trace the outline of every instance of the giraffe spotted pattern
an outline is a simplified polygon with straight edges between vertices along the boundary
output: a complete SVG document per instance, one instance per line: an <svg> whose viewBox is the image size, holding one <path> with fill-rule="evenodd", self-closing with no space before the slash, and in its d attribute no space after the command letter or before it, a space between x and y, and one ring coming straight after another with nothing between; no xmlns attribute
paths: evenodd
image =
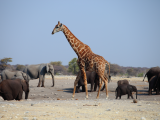
<svg viewBox="0 0 160 120"><path fill-rule="evenodd" d="M108 84L108 80L104 75L105 68L107 63L109 67L109 76L110 74L110 66L108 62L103 57L96 54L92 52L91 48L87 45L82 42L74 36L70 30L64 25L62 23L58 22L58 23L53 30L52 33L53 34L57 32L62 31L66 37L69 43L75 52L77 54L78 58L77 62L81 72L78 72L82 74L78 74L76 79L74 83L74 88L72 97L74 98L75 94L76 86L81 76L83 77L86 93L86 98L88 98L88 94L87 83L86 77L85 70L88 71L94 71L99 75L100 81L99 88L97 96L98 99L99 97L99 95L100 89L102 85L102 80L105 84L106 91L106 95L108 98L108 91L107 86Z"/></svg>

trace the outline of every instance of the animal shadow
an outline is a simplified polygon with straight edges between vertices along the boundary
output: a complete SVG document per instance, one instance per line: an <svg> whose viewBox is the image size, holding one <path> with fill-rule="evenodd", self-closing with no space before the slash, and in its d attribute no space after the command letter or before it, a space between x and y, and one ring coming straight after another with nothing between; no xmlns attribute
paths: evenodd
<svg viewBox="0 0 160 120"><path fill-rule="evenodd" d="M62 90L64 91L62 92L73 93L73 88L66 88Z"/></svg>
<svg viewBox="0 0 160 120"><path fill-rule="evenodd" d="M66 88L62 90L64 91L62 92L73 93L73 88ZM81 90L80 89L80 93L82 92L86 92ZM89 89L88 92L91 92ZM74 92L77 93L77 91ZM95 92L95 91L94 90L94 92Z"/></svg>
<svg viewBox="0 0 160 120"><path fill-rule="evenodd" d="M137 92L137 95L148 95L148 91L146 90L137 90L138 94Z"/></svg>

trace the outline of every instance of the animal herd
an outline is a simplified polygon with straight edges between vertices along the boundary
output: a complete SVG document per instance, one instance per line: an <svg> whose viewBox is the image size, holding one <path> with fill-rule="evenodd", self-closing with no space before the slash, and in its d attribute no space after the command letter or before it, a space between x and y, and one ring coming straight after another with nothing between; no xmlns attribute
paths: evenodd
<svg viewBox="0 0 160 120"><path fill-rule="evenodd" d="M76 88L78 92L79 91L79 87L83 85L83 90L86 94L86 98L88 98L88 93L87 82L92 84L91 85L91 91L93 91L93 81L94 83L94 90L96 90L98 84L98 87L99 85L97 96L96 98L99 98L99 94L102 86L102 82L104 85L102 89L106 89L106 100L108 97L108 81L109 83L111 77L110 74L110 65L108 61L106 60L101 56L94 53L93 52L89 46L85 44L77 38L73 34L66 26L58 21L58 23L54 28L52 32L52 35L58 32L62 31L64 34L70 45L77 55L78 56L77 63L79 67L80 71L78 74L74 83L74 87L72 97L74 99L75 95ZM16 96L21 96L22 90L27 91L26 93L25 91L26 96L25 98L27 99L29 90L25 90L22 88L24 88L22 84L25 79L26 83L25 81L26 86L29 86L29 80L35 79L39 78L39 82L37 87L44 87L44 79L45 73L49 72L51 74L53 83L52 88L54 85L54 70L52 65L48 64L41 64L37 65L30 65L26 67L23 71L24 72L16 72L12 73L6 70L3 71L1 76L3 81L0 84L0 94L4 99L9 100L14 99L18 100L22 98ZM145 74L148 78L149 86L149 93L150 95L153 88L156 92L156 94L159 94L160 84L160 68L152 68ZM137 88L134 86L125 83L118 86L116 90L116 98L121 98L121 94L122 95L128 94L128 98L131 96L133 99L132 93L134 90L137 94ZM87 76L87 71L94 72L93 75L96 79L96 75L97 73L98 79L94 80L90 79L91 78ZM109 72L108 76L105 75L105 71L106 65L108 65L109 71ZM16 86L18 87L11 87L12 84ZM18 91L13 89L15 89L16 88L20 90ZM136 93L136 97L137 99L137 95ZM7 95L10 94L10 96ZM9 80L4 80L7 79Z"/></svg>
<svg viewBox="0 0 160 120"><path fill-rule="evenodd" d="M21 100L22 98L23 90L25 94L25 99L28 99L29 91L29 80L34 79L31 75L36 73L38 71L34 70L36 71L25 72L25 70L27 67L23 70L24 72L20 71L16 71L3 70L1 76L2 81L0 84L0 97L1 95L4 100ZM147 76L149 84L149 95L153 94L152 93L152 90L156 91L157 96L159 94L160 84L160 68L158 67L153 67L148 71L144 77L144 78ZM137 90L136 86L130 85L128 81L129 80L119 80L117 83L117 87L115 90L115 95L117 100L118 96L120 100L121 98L122 97L120 96L128 94L128 100L131 96L132 100L133 98L132 92L136 92L136 100L137 98ZM88 84L91 84L91 89L90 91L92 92L97 90L97 86L99 86L99 80L100 80L98 75L96 72L86 71L87 80ZM80 87L82 87L82 92L85 92L84 82L82 77L81 77L76 88L77 93L81 92L80 91ZM45 64L40 64L38 65L34 65L31 67L33 70L33 66L42 66L44 67L40 67L41 69L45 69L47 74L47 66L44 66L44 65ZM44 87L44 81L42 81L40 80L37 87L40 87L40 82L40 81L42 82L42 87ZM106 70L105 73L105 75L108 79L108 75ZM100 90L103 91L105 87L103 86L104 87ZM39 76L35 78L36 79L41 77ZM54 84L54 80L53 78L53 82ZM52 70L54 71L53 67ZM110 78L109 81L107 82L110 82ZM52 87L54 86L53 84ZM47 63L46 65L48 65ZM42 70L41 71L42 73ZM54 75L53 76L54 78Z"/></svg>

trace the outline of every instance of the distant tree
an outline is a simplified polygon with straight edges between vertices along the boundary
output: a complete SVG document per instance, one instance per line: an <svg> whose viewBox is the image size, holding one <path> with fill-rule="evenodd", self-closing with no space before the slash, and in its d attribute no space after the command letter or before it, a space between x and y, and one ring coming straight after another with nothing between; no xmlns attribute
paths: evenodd
<svg viewBox="0 0 160 120"><path fill-rule="evenodd" d="M63 75L61 74L66 75L68 74L67 68L63 66L61 61L57 61L53 62L53 61L49 63L52 64L54 68L54 74L57 75Z"/></svg>
<svg viewBox="0 0 160 120"><path fill-rule="evenodd" d="M111 64L110 62L110 72L111 76L124 76L122 75L127 76L135 76L142 75L139 73L141 73L145 74L149 69L145 67L141 68L142 67L126 67L120 66L116 64ZM106 70L108 70L108 65L106 65Z"/></svg>
<svg viewBox="0 0 160 120"><path fill-rule="evenodd" d="M0 60L1 64L7 64L8 62L12 62L12 58L5 58Z"/></svg>
<svg viewBox="0 0 160 120"><path fill-rule="evenodd" d="M75 75L79 72L79 68L77 64L77 58L73 58L69 63L68 71L73 73Z"/></svg>
<svg viewBox="0 0 160 120"><path fill-rule="evenodd" d="M62 65L62 62L60 61L56 61L54 62L50 62L50 64L60 66Z"/></svg>
<svg viewBox="0 0 160 120"><path fill-rule="evenodd" d="M24 65L20 65L18 64L16 68L16 70L21 71L26 67Z"/></svg>
<svg viewBox="0 0 160 120"><path fill-rule="evenodd" d="M131 68L129 69L127 69L127 74L130 75L132 74L133 69Z"/></svg>
<svg viewBox="0 0 160 120"><path fill-rule="evenodd" d="M132 68L128 68L130 69L127 69L127 72L129 76L136 76L136 70Z"/></svg>
<svg viewBox="0 0 160 120"><path fill-rule="evenodd" d="M124 72L122 68L121 66L120 68L120 66L116 64L111 64L110 62L110 71L111 75L117 76L115 75L120 75L124 74ZM108 64L106 67L106 70L108 70Z"/></svg>
<svg viewBox="0 0 160 120"><path fill-rule="evenodd" d="M1 59L0 62L0 69L1 71L7 68L8 66L8 62L12 62L12 58L3 58L5 59Z"/></svg>

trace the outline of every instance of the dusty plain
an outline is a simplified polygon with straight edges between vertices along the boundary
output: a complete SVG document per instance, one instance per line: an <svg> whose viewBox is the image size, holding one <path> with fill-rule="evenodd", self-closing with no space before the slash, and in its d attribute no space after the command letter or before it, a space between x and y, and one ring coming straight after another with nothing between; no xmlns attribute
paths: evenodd
<svg viewBox="0 0 160 120"><path fill-rule="evenodd" d="M38 79L29 81L30 87L30 91L28 100L24 100L24 93L23 96L23 101L17 101L14 100L10 101L4 101L0 96L0 119L5 120L11 120L9 119L16 120L76 120L74 119L81 120L112 120L160 120L160 95L155 95L155 92L153 92L153 95L148 96L148 83L146 78L144 83L143 81L142 83L143 77L136 78L138 77L126 78L116 77L112 77L112 81L108 85L109 94L109 98L106 100L105 90L100 92L100 98L96 100L97 92L89 92L89 98L85 100L85 93L83 92L75 94L74 100L71 99L73 90L73 86L75 77L61 77L55 76L55 86L51 88L52 82L50 76L46 76L45 84L45 88L41 87L37 87ZM127 99L127 95L122 96L120 100L115 98L115 90L117 86L117 80L128 79L132 85L136 86L138 90L138 95L137 97L138 103L133 103L133 99ZM88 85L88 89L90 90L90 85ZM135 99L135 94L134 97Z"/></svg>

